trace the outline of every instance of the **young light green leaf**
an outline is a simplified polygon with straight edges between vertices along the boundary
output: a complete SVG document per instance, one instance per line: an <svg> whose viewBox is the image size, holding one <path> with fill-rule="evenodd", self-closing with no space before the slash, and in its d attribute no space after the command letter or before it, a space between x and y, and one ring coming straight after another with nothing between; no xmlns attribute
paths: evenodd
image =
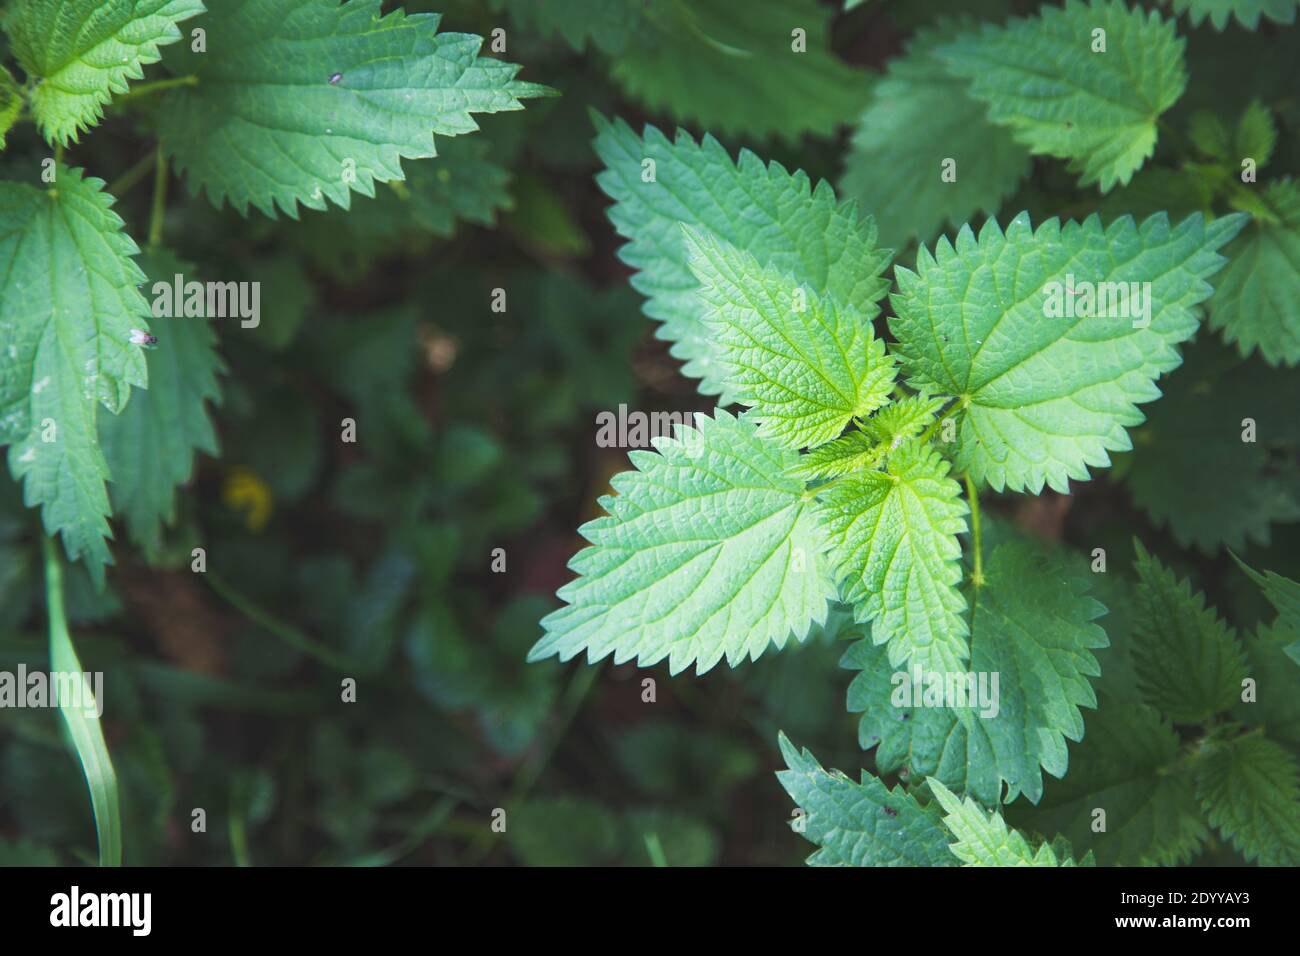
<svg viewBox="0 0 1300 956"><path fill-rule="evenodd" d="M1037 806L1020 803L1007 809L1007 818L1014 826L1039 832L1063 834L1076 849L1094 852L1099 866L1180 865L1193 858L1207 834L1190 773L1179 763L1180 741L1172 726L1147 704L1103 694L1099 695L1097 710L1089 712L1082 744L1071 748L1069 773L1060 781L1049 781Z"/></svg>
<svg viewBox="0 0 1300 956"><path fill-rule="evenodd" d="M216 455L217 439L206 406L221 400L217 376L225 369L215 350L215 334L205 318L154 316L151 330L159 340L155 349L148 353L149 389L135 396L120 415L99 418L99 440L112 477L109 490L115 512L123 516L133 540L151 557L158 551L163 524L174 521L176 488L190 479L196 450ZM169 253L147 253L140 262L148 278L170 284L176 274L191 276L193 271Z"/></svg>
<svg viewBox="0 0 1300 956"><path fill-rule="evenodd" d="M791 475L807 481L819 478L828 478L859 471L875 469L882 463L889 448L861 431L853 430L800 456L790 471Z"/></svg>
<svg viewBox="0 0 1300 956"><path fill-rule="evenodd" d="M1244 220L1235 214L1206 225L1197 214L1174 227L1160 214L1137 226L1126 216L1103 229L1096 215L1081 223L1048 220L1035 231L1023 212L1002 230L993 219L986 222L978 237L965 226L954 244L940 239L933 254L920 250L915 271L896 268L899 291L892 298L897 317L891 322L907 381L919 390L958 397L960 412L955 467L996 489L1040 491L1044 484L1068 493L1068 479L1087 480L1089 466L1109 465L1108 451L1131 447L1125 429L1142 421L1137 405L1159 396L1153 379L1180 364L1177 345L1191 336L1198 325L1194 307L1212 293L1206 279L1224 263L1215 250L1232 238Z"/></svg>
<svg viewBox="0 0 1300 956"><path fill-rule="evenodd" d="M1031 155L1007 130L984 119L984 104L969 98L965 81L947 74L934 49L958 37L966 24L953 23L920 30L911 40L904 55L892 61L884 78L874 86L871 102L859 120L840 184L841 193L854 199L876 219L882 242L897 249L914 237L923 243L931 241L947 221L958 227L981 212L993 215L1031 168Z"/></svg>
<svg viewBox="0 0 1300 956"><path fill-rule="evenodd" d="M809 288L865 311L889 289L882 273L889 262L889 252L875 248L876 230L870 218L859 219L854 205L839 205L830 186L821 181L814 188L804 172L789 173L775 163L767 164L745 149L734 162L721 145L709 135L699 144L681 130L673 142L649 125L640 138L620 119L611 123L593 115L598 132L594 147L607 168L596 178L601 187L615 202L608 215L619 233L631 241L619 251L620 258L637 272L631 284L646 297L645 314L665 324L657 330L658 337L673 342L672 355L686 362L683 374L701 379L700 392L722 395L721 405L731 401L724 391L725 372L717 367L694 276L690 270L680 222L714 234L719 240L748 251L762 266L772 266Z"/></svg>
<svg viewBox="0 0 1300 956"><path fill-rule="evenodd" d="M906 396L881 409L863 424L863 430L870 436L892 450L898 448L902 443L923 433L932 423L936 414L942 409L946 402L945 398L931 398L924 394Z"/></svg>
<svg viewBox="0 0 1300 956"><path fill-rule="evenodd" d="M556 654L564 661L585 650L592 664L612 653L617 664L634 659L643 667L666 659L674 675L694 663L701 674L725 657L732 667L746 657L757 658L772 642L782 648L791 635L802 641L812 624L824 622L834 590L822 553L827 545L800 482L785 475L796 455L761 439L752 423L718 409L715 418L698 415L696 428L680 427L676 438L656 440L657 453L633 452L630 457L637 470L621 473L610 482L617 494L600 499L608 515L589 522L579 530L592 543L569 563L580 577L558 590L567 605L542 620L546 633L528 655L533 662Z"/></svg>
<svg viewBox="0 0 1300 956"><path fill-rule="evenodd" d="M961 550L956 536L966 530L967 505L960 499L961 487L948 474L950 465L933 449L913 443L902 447L890 457L888 471L844 476L820 494L819 517L831 540L830 557L844 586L844 600L854 605L857 619L871 622L874 642L888 645L889 661L896 668L908 662L927 671L955 672L970 654L966 641L965 601L959 591Z"/></svg>
<svg viewBox="0 0 1300 956"><path fill-rule="evenodd" d="M1008 827L998 812L986 810L969 797L962 799L956 796L937 779L929 778L927 783L945 812L944 824L956 839L948 848L965 866L988 867L1017 866L1045 867L1074 866L1074 861L1067 858L1059 861L1051 846L1044 842L1035 852L1021 833Z"/></svg>
<svg viewBox="0 0 1300 956"><path fill-rule="evenodd" d="M788 770L778 771L777 778L803 814L797 818L803 836L820 848L806 861L813 866L953 866L958 862L948 849L948 836L936 807L921 805L899 785L891 791L879 779L864 771L859 784L837 771L826 772L808 750L800 751L781 733L779 742Z"/></svg>
<svg viewBox="0 0 1300 956"><path fill-rule="evenodd" d="M0 151L4 150L6 137L9 131L17 121L22 111L24 103L22 91L12 75L7 68L0 66Z"/></svg>
<svg viewBox="0 0 1300 956"><path fill-rule="evenodd" d="M1038 16L1013 20L1004 27L987 26L979 33L961 37L936 51L955 75L971 80L970 95L987 104L991 121L1009 127L1016 139L1036 154L1046 154L1070 161L1070 170L1081 175L1081 186L1097 183L1103 193L1128 180L1154 151L1158 119L1181 95L1187 83L1183 41L1176 36L1173 20L1165 21L1155 11L1131 10L1120 0L1068 0L1063 7L1045 5Z"/></svg>
<svg viewBox="0 0 1300 956"><path fill-rule="evenodd" d="M634 33L634 40L612 63L613 78L629 96L644 103L650 110L724 134L744 133L796 141L806 133L827 136L856 116L866 100L871 74L850 67L831 52L827 28L831 12L814 0L751 0L739 6L731 0L695 0L691 3L645 4L646 23Z"/></svg>
<svg viewBox="0 0 1300 956"><path fill-rule="evenodd" d="M1249 860L1264 866L1300 866L1300 771L1293 756L1276 743L1257 734L1225 742L1208 754L1197 769L1197 795L1212 825Z"/></svg>
<svg viewBox="0 0 1300 956"><path fill-rule="evenodd" d="M753 255L695 227L683 225L689 266L701 284L699 294L705 305L704 325L713 342L714 357L727 389L739 403L753 407L760 435L789 448L816 447L838 436L852 418L867 415L888 401L894 385L895 363L886 355L884 341L874 338L871 321L878 310L869 302L865 314L832 299L772 266L761 266Z"/></svg>
<svg viewBox="0 0 1300 956"><path fill-rule="evenodd" d="M64 145L77 140L81 132L96 125L112 95L128 92L128 81L143 78L143 66L160 60L159 47L182 39L177 24L205 11L202 0L118 0L109 4L95 0L15 0L5 17L5 27L19 62L30 77L37 81L30 95L33 115L48 142Z"/></svg>
<svg viewBox="0 0 1300 956"><path fill-rule="evenodd" d="M178 72L197 76L196 84L170 91L161 111L161 133L165 149L196 193L203 188L217 206L227 199L243 214L251 204L273 217L277 208L296 218L298 204L323 210L329 201L348 209L352 190L373 197L375 183L404 179L400 159L436 156L435 136L457 136L478 130L473 114L523 109L522 100L545 94L545 88L515 79L520 67L479 54L482 39L469 34L438 33L439 15L393 12L381 17L379 0L243 0L219 5L205 21L208 46L220 55L178 49L168 63Z"/></svg>
<svg viewBox="0 0 1300 956"><path fill-rule="evenodd" d="M1289 178L1268 184L1260 197L1272 217L1270 222L1257 217L1224 252L1229 258L1209 304L1211 326L1223 332L1226 342L1235 343L1243 356L1257 349L1269 364L1300 364L1300 185Z"/></svg>
<svg viewBox="0 0 1300 956"><path fill-rule="evenodd" d="M1242 26L1252 31L1257 29L1261 15L1276 23L1289 25L1295 22L1295 16L1298 0L1171 0L1176 14L1187 13L1192 26L1199 26L1208 17L1215 30L1222 32L1226 27L1230 17L1235 17Z"/></svg>
<svg viewBox="0 0 1300 956"><path fill-rule="evenodd" d="M1198 724L1216 714L1229 709L1238 700L1247 670L1243 653L1234 633L1205 604L1204 595L1192 592L1189 581L1179 579L1137 541L1135 567L1139 580L1135 593L1133 659L1137 671L1140 690L1146 700L1177 723Z"/></svg>
<svg viewBox="0 0 1300 956"><path fill-rule="evenodd" d="M148 305L136 286L145 278L131 257L139 251L114 212L101 180L84 178L82 171L58 166L56 185L46 190L12 182L0 183L0 333L0 445L8 444L11 472L24 483L26 504L39 507L49 535L61 534L69 558L85 558L93 576L102 580L102 566L109 562L109 499L104 485L109 472L97 439L95 407L100 403L116 414L125 406L132 386L145 386L147 372L144 354L133 341L133 333L147 331Z"/></svg>

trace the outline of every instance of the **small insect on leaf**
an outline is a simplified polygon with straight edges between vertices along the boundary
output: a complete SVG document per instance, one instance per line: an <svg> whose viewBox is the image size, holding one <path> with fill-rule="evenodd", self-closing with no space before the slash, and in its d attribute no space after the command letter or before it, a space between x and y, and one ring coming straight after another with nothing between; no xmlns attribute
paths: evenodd
<svg viewBox="0 0 1300 956"><path fill-rule="evenodd" d="M885 814L891 817L897 817L898 811L889 806L885 806L881 808Z"/></svg>
<svg viewBox="0 0 1300 956"><path fill-rule="evenodd" d="M157 337L147 332L137 329L131 329L129 335L129 342L134 345L142 346L148 348L156 346L159 341Z"/></svg>
<svg viewBox="0 0 1300 956"><path fill-rule="evenodd" d="M332 85L338 85L343 78L343 74L340 72L336 72L331 75L328 82Z"/></svg>

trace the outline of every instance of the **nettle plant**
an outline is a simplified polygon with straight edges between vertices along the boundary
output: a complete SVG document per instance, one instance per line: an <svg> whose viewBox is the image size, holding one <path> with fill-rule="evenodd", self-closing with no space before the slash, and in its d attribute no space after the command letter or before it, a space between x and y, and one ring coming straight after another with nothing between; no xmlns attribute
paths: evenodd
<svg viewBox="0 0 1300 956"><path fill-rule="evenodd" d="M1089 557L1047 548L984 516L980 495L1066 493L1120 453L1199 327L1216 275L1225 277L1212 322L1244 349L1294 363L1294 307L1268 304L1268 290L1296 278L1257 272L1258 258L1294 246L1291 181L1255 186L1253 156L1238 180L1221 171L1192 214L1032 221L1024 212L921 245L910 268L880 246L870 203L839 202L829 185L742 151L735 161L717 141L595 118L602 185L635 287L684 370L719 407L632 460L600 503L607 513L580 528L587 541L530 657L666 664L671 673L736 664L828 628L859 633L843 664L859 672L848 697L879 772L854 783L781 738L783 785L798 805L793 826L820 847L809 862L839 865L1185 863L1215 829L1250 861L1300 862L1295 723L1300 586L1277 575L1256 575L1280 614L1246 644L1139 543L1131 590L1098 548ZM882 81L857 137L847 179L860 195L871 177L897 240L996 207L1028 171L1031 153L1064 159L1081 184L1107 192L1128 182L1153 152L1161 117L1187 85L1183 45L1169 20L1116 3L1070 3L1000 27L946 26L922 35ZM911 137L910 116L923 142L903 165L869 165L865 144ZM1254 134L1264 157L1272 147L1268 123ZM947 122L954 140L925 137ZM1225 131L1220 159L1235 151Z"/></svg>
<svg viewBox="0 0 1300 956"><path fill-rule="evenodd" d="M178 260L165 243L167 186L172 167L216 206L298 218L299 209L349 208L353 192L374 197L377 185L404 180L402 160L433 158L448 139L478 130L472 115L522 109L524 100L551 92L515 77L520 67L480 53L481 37L439 31L438 14L382 13L377 0L215 0L207 5L195 0L15 0L5 8L3 25L14 64L0 68L0 134L13 134L15 124L33 122L53 153L25 168L11 162L0 186L0 445L8 445L8 466L43 523L52 666L59 671L80 671L63 613L63 574L54 539L102 586L110 554L110 516L121 516L133 542L149 557L157 553L163 525L174 520L176 488L190 478L195 450L217 453L207 404L220 400L220 360L212 318L229 317L237 300L241 328L256 326L251 296ZM112 187L72 162L80 139L110 111L157 98L156 109L138 112L155 146ZM121 858L116 782L98 722L66 707L63 711L91 788L102 862ZM131 188L153 172L154 195L144 254L114 211L115 193ZM160 58L167 75L131 87Z"/></svg>

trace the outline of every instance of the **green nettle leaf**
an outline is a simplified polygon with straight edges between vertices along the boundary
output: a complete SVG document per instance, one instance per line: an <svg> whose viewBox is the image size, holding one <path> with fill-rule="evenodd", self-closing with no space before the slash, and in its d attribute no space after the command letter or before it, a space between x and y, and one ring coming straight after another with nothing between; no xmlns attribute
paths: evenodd
<svg viewBox="0 0 1300 956"><path fill-rule="evenodd" d="M649 28L638 29L628 47L612 63L612 76L628 95L646 104L651 110L725 134L742 133L796 140L806 133L827 136L856 116L867 98L871 74L847 66L830 51L827 26L832 13L814 0L751 0L739 6L731 0L696 0L686 3L644 5Z"/></svg>
<svg viewBox="0 0 1300 956"><path fill-rule="evenodd" d="M611 483L616 493L599 501L609 515L586 523L579 531L592 543L569 563L580 576L557 592L568 604L542 620L546 633L528 655L533 662L556 654L565 661L584 650L592 664L612 653L617 664L634 659L643 667L667 660L674 675L694 662L701 674L725 657L732 667L746 657L757 658L772 642L782 648L792 633L801 641L814 623L823 624L834 589L822 554L827 545L799 481L785 475L796 455L760 438L753 424L719 409L714 419L698 414L696 428L680 427L676 439L656 439L657 452L633 452L629 457L638 470L618 474Z"/></svg>
<svg viewBox="0 0 1300 956"><path fill-rule="evenodd" d="M1152 405L1148 422L1133 433L1135 451L1123 475L1135 501L1159 526L1168 527L1178 544L1214 555L1223 545L1237 549L1252 541L1268 544L1275 524L1300 520L1300 468L1295 457L1300 451L1300 423L1291 410L1300 406L1300 377L1284 369L1270 368L1257 356L1243 362L1213 338L1204 334L1187 354L1187 362L1163 383L1164 397ZM1245 441L1246 428L1253 428L1257 441Z"/></svg>
<svg viewBox="0 0 1300 956"><path fill-rule="evenodd" d="M632 240L620 249L619 257L637 272L630 282L646 297L645 314L665 324L656 331L659 338L673 342L672 354L686 363L682 373L699 379L702 394L721 394L720 404L730 404L724 388L727 373L717 365L698 290L699 282L690 270L682 222L750 254L764 267L771 266L798 283L865 313L889 288L882 274L891 259L888 251L877 249L875 225L870 218L859 219L855 204L839 204L830 185L820 181L814 188L804 172L789 173L776 163L764 164L754 153L742 149L736 162L710 135L698 144L683 130L671 141L651 125L640 138L621 119L612 122L593 116L598 132L594 147L607 168L596 177L600 186L615 202L608 215L620 235Z"/></svg>
<svg viewBox="0 0 1300 956"><path fill-rule="evenodd" d="M381 17L379 0L251 0L223 3L205 19L208 49L221 50L220 56L177 48L167 64L176 72L196 76L196 83L170 91L160 112L163 145L196 193L203 188L217 206L227 200L243 214L251 204L273 217L277 208L296 218L298 204L324 210L328 200L348 209L352 190L373 197L375 183L404 179L400 159L435 157L435 137L467 134L478 129L472 114L523 109L522 99L543 95L546 88L515 79L519 66L479 55L481 37L437 32L440 16L396 11Z"/></svg>
<svg viewBox="0 0 1300 956"><path fill-rule="evenodd" d="M820 494L819 518L831 539L830 556L844 585L844 599L853 605L858 620L871 621L874 642L888 645L890 664L897 667L909 662L928 671L957 671L969 653L966 641L968 626L962 615L967 605L959 591L961 548L955 536L966 531L967 504L960 499L961 486L947 474L950 466L934 449L911 442L890 455L888 472L871 472L844 476Z"/></svg>
<svg viewBox="0 0 1300 956"><path fill-rule="evenodd" d="M699 294L706 306L704 326L713 340L714 356L728 389L739 403L752 406L760 435L792 449L820 445L838 436L852 418L869 414L889 400L895 381L895 363L886 355L884 341L874 338L871 321L878 310L872 303L863 315L770 266L761 266L753 255L694 227L684 226L690 268L701 284Z"/></svg>
<svg viewBox="0 0 1300 956"><path fill-rule="evenodd" d="M1300 749L1300 666L1300 639L1297 631L1277 625L1262 628L1245 640L1251 676L1257 681L1256 699L1237 703L1232 716L1249 727L1261 727L1271 738Z"/></svg>
<svg viewBox="0 0 1300 956"><path fill-rule="evenodd" d="M805 480L832 477L875 468L881 464L889 450L889 446L881 443L864 432L853 430L800 456L790 470L790 474Z"/></svg>
<svg viewBox="0 0 1300 956"><path fill-rule="evenodd" d="M1096 182L1103 193L1128 180L1154 151L1158 117L1177 101L1187 84L1183 40L1176 36L1173 20L1165 21L1155 11L1131 10L1118 0L1067 1L1063 7L1045 6L1038 16L1014 20L1004 27L986 25L981 32L962 37L936 51L955 75L971 80L970 95L987 104L990 121L1009 127L1015 138L1036 153L1066 159L1085 187Z"/></svg>
<svg viewBox="0 0 1300 956"><path fill-rule="evenodd" d="M960 793L969 793L985 805L996 805L1001 799L1001 781L989 736L959 718L955 710L948 707L924 706L924 701L911 698L895 703L902 682L894 675L903 674L889 664L886 649L868 638L855 643L845 654L840 666L860 672L851 681L847 695L848 711L862 714L859 725L859 745L865 750L874 747L877 770L882 774L899 773L909 779L932 776Z"/></svg>
<svg viewBox="0 0 1300 956"><path fill-rule="evenodd" d="M1009 828L997 812L986 810L969 797L961 800L936 779L931 778L927 783L945 812L944 824L956 839L949 848L963 865L981 867L1021 866L1044 867L1075 866L1074 861L1068 858L1059 860L1051 845L1044 843L1035 852L1021 833Z"/></svg>
<svg viewBox="0 0 1300 956"><path fill-rule="evenodd" d="M1261 589L1264 595L1278 612L1273 627L1283 639L1291 641L1284 652L1300 665L1300 583L1272 571L1258 572L1237 558L1238 564Z"/></svg>
<svg viewBox="0 0 1300 956"><path fill-rule="evenodd" d="M935 415L946 405L943 398L931 398L924 394L906 396L881 409L862 425L865 433L890 449L896 449L904 442L921 434L933 422Z"/></svg>
<svg viewBox="0 0 1300 956"><path fill-rule="evenodd" d="M1149 703L1178 723L1197 724L1216 714L1229 709L1238 701L1246 671L1245 657L1234 633L1205 604L1205 598L1147 552L1137 541L1135 567L1139 580L1134 592L1134 639L1132 651L1141 693Z"/></svg>
<svg viewBox="0 0 1300 956"><path fill-rule="evenodd" d="M1278 744L1262 736L1248 735L1224 743L1207 754L1197 769L1197 795L1212 825L1250 861L1257 860L1263 866L1300 866L1300 771L1293 756Z"/></svg>
<svg viewBox="0 0 1300 956"><path fill-rule="evenodd" d="M1030 153L1004 128L983 120L984 106L967 95L965 82L947 74L934 49L958 36L965 23L920 30L909 43L905 55L892 61L885 77L874 87L871 102L858 124L840 183L841 193L854 198L875 217L883 243L897 248L913 238L929 243L947 221L960 226L979 212L994 214L1031 168Z"/></svg>
<svg viewBox="0 0 1300 956"><path fill-rule="evenodd" d="M820 848L806 861L814 866L956 866L957 860L948 849L949 837L936 806L923 806L899 785L891 791L877 778L864 771L859 784L838 771L826 772L808 750L800 751L781 733L780 745L788 770L778 771L777 778L803 814L796 819L803 836Z"/></svg>
<svg viewBox="0 0 1300 956"><path fill-rule="evenodd" d="M1172 0L1173 9L1178 14L1187 13L1192 26L1199 26L1208 16L1215 30L1222 32L1226 27L1230 17L1235 17L1242 26L1250 30L1257 29L1261 15L1274 22L1289 25L1294 23L1298 0Z"/></svg>
<svg viewBox="0 0 1300 956"><path fill-rule="evenodd" d="M1088 714L1083 742L1072 749L1070 771L1062 780L1049 782L1037 806L1018 804L1007 809L1008 818L1018 827L1044 833L1061 833L1076 847L1094 852L1099 865L1181 865L1196 854L1207 833L1195 794L1193 776L1179 762L1179 738L1172 726L1149 705L1102 693L1096 710ZM1093 829L1103 821L1105 829Z"/></svg>
<svg viewBox="0 0 1300 956"><path fill-rule="evenodd" d="M525 30L548 37L558 33L573 50L581 51L590 43L608 54L621 54L637 29L644 26L643 14L637 5L624 0L548 0L544 4L533 0L488 0L494 11L505 9L516 24Z"/></svg>
<svg viewBox="0 0 1300 956"><path fill-rule="evenodd" d="M1065 740L1079 741L1085 732L1081 707L1096 707L1096 695L1089 681L1101 672L1093 651L1108 646L1106 634L1095 622L1107 609L1086 593L1091 584L1089 571L1021 540L1014 540L994 548L984 569L986 583L976 590L972 611L970 670L975 674L999 675L996 716L986 717L971 709L957 711L970 732L984 733L994 754L999 774L1008 784L1007 803L1023 792L1031 802L1037 802L1044 792L1041 769L1058 778L1065 775L1069 760Z"/></svg>
<svg viewBox="0 0 1300 956"><path fill-rule="evenodd" d="M154 316L151 321L153 334L160 340L147 356L149 388L135 397L119 415L99 418L99 437L112 477L109 490L115 512L123 515L132 538L150 556L159 549L163 524L175 520L175 488L188 481L193 471L194 451L217 455L217 439L205 404L221 400L217 376L225 369L215 350L215 333L205 318ZM175 274L192 274L192 270L169 253L146 253L141 262L149 281L171 282Z"/></svg>
<svg viewBox="0 0 1300 956"><path fill-rule="evenodd" d="M1293 366L1300 362L1300 184L1288 179L1268 184L1261 198L1271 217L1267 220L1258 217L1225 252L1230 258L1216 284L1215 293L1209 304L1211 326L1222 331L1227 342L1235 343L1243 356L1257 349L1268 363Z"/></svg>
<svg viewBox="0 0 1300 956"><path fill-rule="evenodd" d="M143 66L160 60L159 47L182 39L177 24L206 10L201 0L119 0L110 4L94 0L16 0L6 15L4 25L20 65L37 82L31 93L32 111L46 139L64 145L77 140L81 132L96 125L112 95L128 92L128 81L143 78Z"/></svg>
<svg viewBox="0 0 1300 956"><path fill-rule="evenodd" d="M105 486L109 471L97 439L95 407L100 403L116 414L125 407L132 386L144 387L147 373L144 353L132 341L133 333L147 331L148 304L136 287L145 277L132 258L138 251L115 212L101 180L83 177L81 170L58 166L56 186L43 190L13 182L0 183L0 350L0 444L8 444L11 473L24 482L26 504L41 507L45 527L51 535L60 534L70 558L85 557L93 575L102 580L102 566L112 560L107 546L109 501Z"/></svg>
<svg viewBox="0 0 1300 956"><path fill-rule="evenodd" d="M1270 109L1255 99L1249 104L1238 125L1235 139L1236 155L1230 157L1233 166L1237 166L1245 158L1252 158L1260 169L1271 159L1276 144L1277 134ZM1294 4L1300 0L1289 0Z"/></svg>
<svg viewBox="0 0 1300 956"><path fill-rule="evenodd" d="M1103 229L1096 215L1081 224L1050 219L1034 230L1024 212L1002 229L990 219L976 235L964 226L954 244L940 239L933 254L922 248L914 271L896 268L899 292L891 297L897 315L891 322L906 379L915 389L959 398L961 411L954 466L996 489L1040 491L1044 484L1067 494L1069 479L1087 480L1089 466L1109 466L1109 452L1131 447L1125 428L1142 422L1137 405L1159 396L1154 379L1180 364L1177 347L1198 328L1195 307L1212 293L1206 280L1225 260L1214 251L1233 237L1245 219L1237 214L1206 224L1195 214L1172 228L1163 214L1151 217L1139 227L1127 216Z"/></svg>
<svg viewBox="0 0 1300 956"><path fill-rule="evenodd" d="M23 106L23 95L21 89L8 69L0 65L0 150L4 150L6 137L8 133L20 116Z"/></svg>

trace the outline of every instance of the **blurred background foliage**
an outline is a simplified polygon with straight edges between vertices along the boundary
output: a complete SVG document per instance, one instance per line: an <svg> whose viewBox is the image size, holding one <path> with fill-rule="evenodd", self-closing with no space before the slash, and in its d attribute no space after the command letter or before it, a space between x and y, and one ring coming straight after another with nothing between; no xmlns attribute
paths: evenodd
<svg viewBox="0 0 1300 956"><path fill-rule="evenodd" d="M915 31L953 13L997 19L1035 4L885 1L843 5L806 0L486 0L412 0L407 9L442 11L444 29L488 35L503 27L510 59L563 96L482 120L482 133L439 142L440 159L404 164L408 178L341 210L276 220L215 210L173 182L166 229L177 254L214 278L261 281L263 324L253 332L217 322L225 373L215 420L220 454L202 457L165 536L152 548L131 547L121 527L107 589L97 594L79 567L68 569L69 617L84 667L105 672L105 731L121 786L127 864L798 864L809 849L788 827L790 804L776 782L778 728L850 774L874 759L856 749L857 719L844 705L851 673L838 664L853 630L842 612L808 642L735 669L669 679L665 668L522 662L580 541L574 533L626 456L595 444L598 411L707 409L640 311L597 185L588 110L703 133L834 182L854 183L853 128L883 70ZM1297 408L1293 374L1242 365L1206 332L1125 458L1068 497L1048 493L990 505L1025 530L1085 550L1106 546L1113 566L1127 566L1134 532L1243 626L1267 614L1256 588L1229 567L1225 542L1253 565L1300 577L1300 492L1292 445L1264 447L1252 466L1269 490L1246 517L1215 521L1224 475L1190 468L1207 383L1226 377L1241 403ZM0 710L0 864L93 862L96 841L83 777L54 711ZM1232 126L1270 75L1286 91L1297 31L1193 28L1185 22L1192 85L1167 120L1180 131L1194 110L1211 110ZM38 531L8 474L0 476L0 668L47 667ZM1106 197L1078 188L1059 163L1037 162L1001 208L1034 215L1136 212L1196 201L1156 173ZM110 181L150 151L143 99L117 108L69 157ZM790 23L807 30L808 66L794 77L768 68L765 46L788 43ZM1274 102L1283 168L1295 168L1300 107L1290 93ZM117 208L138 235L148 215L147 188L125 193ZM31 129L14 132L5 162L28 162L42 150ZM1171 530L1161 513L1187 499L1205 520ZM1226 49L1254 72L1206 70ZM208 573L190 573L190 549L206 548ZM1181 148L1163 133L1154 168ZM342 678L357 679L357 702L340 702ZM342 419L357 421L357 443L339 441ZM491 831L494 808L507 809L506 833ZM194 809L206 810L207 832L191 831ZM505 549L506 572L491 570L495 548ZM645 677L655 679L655 702L643 701ZM505 290L506 311L491 310L496 289Z"/></svg>

